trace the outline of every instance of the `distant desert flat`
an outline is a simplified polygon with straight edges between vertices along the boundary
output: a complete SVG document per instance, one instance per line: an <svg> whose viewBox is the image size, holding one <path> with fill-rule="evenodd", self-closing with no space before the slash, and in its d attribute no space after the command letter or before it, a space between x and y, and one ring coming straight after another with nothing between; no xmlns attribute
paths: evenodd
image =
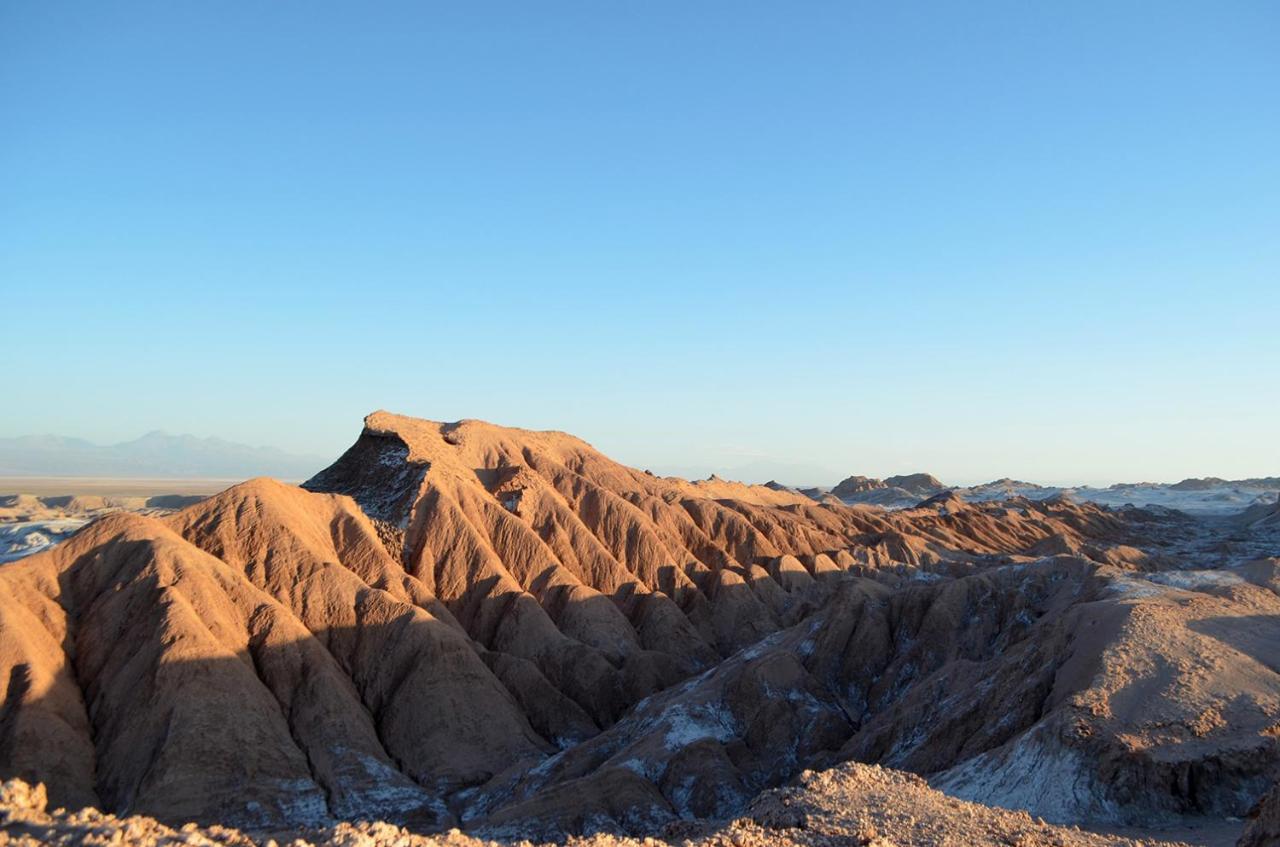
<svg viewBox="0 0 1280 847"><path fill-rule="evenodd" d="M182 478L34 477L0 476L0 564L42 551L68 538L91 520L114 512L127 511L156 516L193 504L234 484L234 480Z"/></svg>
<svg viewBox="0 0 1280 847"><path fill-rule="evenodd" d="M0 476L0 495L26 494L38 497L73 495L86 495L132 497L145 497L168 494L195 495L210 495L221 491L241 481L240 479L192 478L121 478L97 477L5 476Z"/></svg>

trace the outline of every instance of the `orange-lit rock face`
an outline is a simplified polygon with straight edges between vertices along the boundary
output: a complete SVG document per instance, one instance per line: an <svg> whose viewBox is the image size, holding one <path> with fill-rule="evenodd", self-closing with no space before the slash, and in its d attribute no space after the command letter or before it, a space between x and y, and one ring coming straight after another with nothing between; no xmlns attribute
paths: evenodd
<svg viewBox="0 0 1280 847"><path fill-rule="evenodd" d="M812 500L786 488L660 478L614 463L577 438L466 421L447 425L376 412L351 450L301 488L254 479L166 517L106 516L50 551L0 568L0 775L45 783L52 803L256 827L320 823L335 818L392 819L420 828L459 824L496 835L544 837L595 828L655 833L674 819L739 815L756 795L810 768L855 758L918 772L961 797L1023 808L1059 821L1148 821L1176 814L1242 814L1278 774L1280 607L1274 559L1205 571L1161 542L1214 544L1213 529L1161 514L1053 500L973 504L948 494L899 513ZM1270 539L1277 523L1258 511L1228 529Z"/></svg>

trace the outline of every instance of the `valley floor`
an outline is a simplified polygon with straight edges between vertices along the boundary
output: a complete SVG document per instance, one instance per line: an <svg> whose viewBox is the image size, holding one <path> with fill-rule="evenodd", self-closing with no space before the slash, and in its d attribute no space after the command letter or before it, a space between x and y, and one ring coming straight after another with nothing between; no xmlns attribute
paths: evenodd
<svg viewBox="0 0 1280 847"><path fill-rule="evenodd" d="M0 564L20 559L47 549L63 541L93 519L118 511L127 511L141 514L162 515L196 502L231 485L232 481L209 479L122 479L71 477L0 477Z"/></svg>

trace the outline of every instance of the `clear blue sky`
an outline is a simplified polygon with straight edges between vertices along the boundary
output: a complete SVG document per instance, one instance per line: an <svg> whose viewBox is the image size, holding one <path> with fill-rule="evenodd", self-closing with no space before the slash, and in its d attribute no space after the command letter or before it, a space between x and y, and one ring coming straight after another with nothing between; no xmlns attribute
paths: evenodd
<svg viewBox="0 0 1280 847"><path fill-rule="evenodd" d="M362 414L380 407L438 419L468 417L574 432L626 462L665 471L770 470L785 462L802 482L926 469L956 483L1012 475L1047 482L1280 474L1280 6L1273 2L874 3L584 2L575 3L9 2L0 7L0 287L5 366L0 435L48 432L114 441L159 428L334 455L356 437Z"/></svg>

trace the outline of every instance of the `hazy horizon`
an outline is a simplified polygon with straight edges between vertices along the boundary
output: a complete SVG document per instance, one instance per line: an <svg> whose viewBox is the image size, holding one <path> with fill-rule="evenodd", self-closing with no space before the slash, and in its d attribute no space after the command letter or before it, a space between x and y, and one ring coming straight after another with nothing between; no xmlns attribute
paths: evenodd
<svg viewBox="0 0 1280 847"><path fill-rule="evenodd" d="M1039 482L1103 482L1276 475L1280 311L1280 8L1270 3L1137 5L1090 2L1055 8L1004 2L962 6L647 4L643 7L389 4L372 9L325 4L13 4L0 11L0 277L8 364L0 436L51 433L113 443L156 428L336 458L372 409L572 432L621 462L662 471L787 465L840 477L928 471L951 483L1011 476Z"/></svg>
<svg viewBox="0 0 1280 847"><path fill-rule="evenodd" d="M881 472L861 468L838 470L789 461L784 457L744 456L741 463L723 465L699 464L684 466L623 459L617 456L609 456L631 466L652 471L660 475L702 479L714 474L722 478L758 484L773 480L795 487L815 486L829 487L852 475L884 478L908 473L933 473L929 468L900 468ZM157 435L177 439L194 438L203 441L220 442L230 447L264 451L279 451L286 458L315 461L317 471L335 461L355 439L354 434L350 441L328 455L299 453L277 445L263 444L245 444L224 439L216 435L199 436L188 433L172 433L156 429L118 442L104 443L81 438L92 446L105 448L123 446ZM1176 483L1188 477L1160 479L1037 479L1020 477L1015 474L995 473L983 477L954 479L934 473L944 484L964 487L1010 478L1052 487L1104 487L1118 483ZM4 442L22 438L66 438L56 433L29 433L22 436L0 436L0 447ZM46 478L100 478L95 473L78 474L49 474ZM1280 473L1268 473L1265 469L1235 478L1278 477ZM0 464L0 478L25 478L28 474L7 472ZM174 477L174 479L238 479L234 476L204 477ZM1199 476L1222 476L1218 474L1204 474Z"/></svg>

